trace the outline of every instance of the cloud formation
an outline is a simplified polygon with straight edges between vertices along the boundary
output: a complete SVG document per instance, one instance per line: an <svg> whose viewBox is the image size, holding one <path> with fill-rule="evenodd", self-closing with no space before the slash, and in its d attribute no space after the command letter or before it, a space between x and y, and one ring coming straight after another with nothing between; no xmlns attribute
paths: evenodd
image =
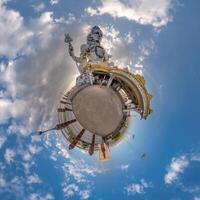
<svg viewBox="0 0 200 200"><path fill-rule="evenodd" d="M7 148L5 152L4 157L7 163L9 164L14 161L14 158L16 154L14 150L15 149L11 149Z"/></svg>
<svg viewBox="0 0 200 200"><path fill-rule="evenodd" d="M27 184L36 184L37 182L37 184L42 182L37 174L31 174L33 175L29 175L27 178Z"/></svg>
<svg viewBox="0 0 200 200"><path fill-rule="evenodd" d="M6 44L1 43L2 47L0 47L0 55L10 57L22 56L18 59L12 60L7 63L1 63L0 70L1 71L0 78L0 83L6 88L1 92L3 98L0 99L0 107L1 111L0 116L0 123L2 124L6 123L10 118L19 119L23 119L21 124L31 129L37 129L40 124L41 123L45 125L45 120L55 119L55 112L53 111L61 94L69 83L76 71L75 67L71 60L67 59L67 55L64 43L63 42L64 32L60 31L59 25L54 23L53 14L50 12L44 12L40 17L30 21L26 27L23 23L22 17L16 11L10 10L6 10L3 6L4 11L8 13L3 16L8 18L0 22L4 28L8 26L7 21L11 21L16 25L15 19L19 21L17 29L21 37L26 32L32 33L30 37L23 36L23 41L19 39L18 34L15 34L16 30L3 29L8 31L3 34L9 38L12 38L14 42L10 41L12 45L7 41L6 37L0 36L1 38ZM9 12L13 14L11 16Z"/></svg>
<svg viewBox="0 0 200 200"><path fill-rule="evenodd" d="M3 146L6 141L6 137L1 135L0 136L0 148Z"/></svg>
<svg viewBox="0 0 200 200"><path fill-rule="evenodd" d="M127 171L130 166L131 165L127 164L125 165L121 165L120 168L122 171Z"/></svg>
<svg viewBox="0 0 200 200"><path fill-rule="evenodd" d="M19 12L13 10L7 9L3 3L7 2L5 1L1 1L0 4L0 30L1 28L0 37L1 41L0 46L0 55L8 56L10 57L14 57L19 53L23 53L23 52L28 50L29 47L28 42L29 38L33 35L32 31L28 29L24 26L24 20L22 16L21 16Z"/></svg>
<svg viewBox="0 0 200 200"><path fill-rule="evenodd" d="M50 0L50 4L52 5L60 3L59 2L59 0Z"/></svg>
<svg viewBox="0 0 200 200"><path fill-rule="evenodd" d="M126 191L128 195L143 194L145 193L146 189L153 187L152 183L151 182L147 182L145 179L141 179L139 183L133 183L129 185L124 188Z"/></svg>
<svg viewBox="0 0 200 200"><path fill-rule="evenodd" d="M147 25L151 25L156 28L158 28L164 26L173 19L170 13L171 5L171 0L154 0L153 5L152 7L152 2L151 2L147 0L143 0L133 1L129 0L125 2L118 0L101 0L101 5L95 8L89 6L86 10L87 13L92 16L97 15L109 14L110 15L114 18L119 18L123 17L131 21L134 21L140 24Z"/></svg>
<svg viewBox="0 0 200 200"><path fill-rule="evenodd" d="M170 164L167 168L167 172L164 177L164 180L165 184L178 187L182 192L187 193L194 196L194 199L197 198L200 193L200 187L198 184L192 183L194 184L189 184L187 180L185 183L184 178L185 174L189 172L186 172L186 168L187 170L193 166L195 161L198 165L200 160L200 155L198 152L194 152L192 153L185 154L175 157L173 157Z"/></svg>
<svg viewBox="0 0 200 200"><path fill-rule="evenodd" d="M173 157L170 165L168 169L167 170L167 174L166 174L164 179L166 184L171 184L177 180L178 180L179 174L183 173L185 169L189 164L189 161L187 157L185 156L181 156L179 157Z"/></svg>

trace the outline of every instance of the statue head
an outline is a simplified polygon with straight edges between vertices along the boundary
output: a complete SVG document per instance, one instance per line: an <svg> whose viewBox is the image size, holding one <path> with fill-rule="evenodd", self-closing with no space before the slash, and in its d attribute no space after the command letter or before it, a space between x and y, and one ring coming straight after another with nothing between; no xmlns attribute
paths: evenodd
<svg viewBox="0 0 200 200"><path fill-rule="evenodd" d="M103 33L99 27L98 26L94 26L91 30L91 33L95 35L97 35L102 38L103 34Z"/></svg>
<svg viewBox="0 0 200 200"><path fill-rule="evenodd" d="M100 44L101 40L103 36L103 32L101 30L98 26L94 26L91 30L92 31L88 34L87 41L87 42L89 45L93 43L94 45L94 43L99 44Z"/></svg>

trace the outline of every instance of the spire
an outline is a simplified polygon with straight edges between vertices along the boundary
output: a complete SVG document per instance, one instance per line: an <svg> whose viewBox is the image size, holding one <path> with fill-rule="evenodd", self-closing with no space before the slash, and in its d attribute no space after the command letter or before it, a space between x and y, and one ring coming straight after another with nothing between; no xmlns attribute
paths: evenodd
<svg viewBox="0 0 200 200"><path fill-rule="evenodd" d="M41 135L46 132L53 130L58 130L62 129L66 127L72 123L76 122L76 119L72 119L72 120L64 122L65 123L58 124L53 128L48 129L43 131L38 131L38 134Z"/></svg>
<svg viewBox="0 0 200 200"><path fill-rule="evenodd" d="M85 129L82 129L81 131L72 142L69 146L69 149L73 149L81 138L85 131Z"/></svg>
<svg viewBox="0 0 200 200"><path fill-rule="evenodd" d="M88 152L89 152L90 155L93 155L94 151L95 139L95 134L93 134L92 141L92 143L90 147Z"/></svg>
<svg viewBox="0 0 200 200"><path fill-rule="evenodd" d="M55 130L55 128L51 128L43 131L38 131L38 135L42 135L43 133L48 132L52 130Z"/></svg>

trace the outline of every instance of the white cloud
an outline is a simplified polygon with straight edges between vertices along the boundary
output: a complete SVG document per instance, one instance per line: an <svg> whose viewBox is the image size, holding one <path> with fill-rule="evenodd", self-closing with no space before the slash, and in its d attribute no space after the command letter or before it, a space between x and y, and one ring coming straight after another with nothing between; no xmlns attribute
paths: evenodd
<svg viewBox="0 0 200 200"><path fill-rule="evenodd" d="M98 15L101 13L98 13L98 10L91 7L86 8L85 11L91 16Z"/></svg>
<svg viewBox="0 0 200 200"><path fill-rule="evenodd" d="M190 186L185 186L184 184L180 183L179 184L179 185L182 191L185 192L193 194L199 194L200 192L200 186L196 185Z"/></svg>
<svg viewBox="0 0 200 200"><path fill-rule="evenodd" d="M179 188L182 192L187 193L194 196L194 199L197 198L200 193L200 187L199 185L194 183L192 184L188 184L187 179L185 182L184 175L188 173L188 172L184 170L191 170L194 162L199 162L200 160L199 152L194 152L186 154L185 154L175 157L173 157L170 164L167 168L167 172L164 177L164 180L165 184L171 185L173 186L174 185Z"/></svg>
<svg viewBox="0 0 200 200"><path fill-rule="evenodd" d="M70 73L66 66L73 66L70 61L67 61L67 54L64 47L63 40L61 41L64 35L60 35L54 39L51 38L52 32L55 31L55 26L51 17L51 13L47 12L42 14L40 18L30 22L36 35L34 43L31 43L32 48L32 52L26 52L30 56L11 62L7 65L1 63L1 72L0 77L1 83L6 86L7 96L0 100L0 107L1 111L0 116L0 123L5 123L10 118L16 118L23 117L25 120L26 127L30 127L37 126L39 121L43 123L42 117L48 118L60 94L59 89L63 91L67 84L66 79L73 71L73 69ZM27 78L27 73L34 74L37 76ZM15 49L17 54L19 51L14 45L11 49ZM24 100L15 99L17 95ZM48 98L52 96L57 97L56 99ZM51 87L47 86L50 81ZM9 99L10 95L14 100ZM35 54L35 50L40 53ZM49 45L53 47L49 49ZM7 25L5 24L4 31Z"/></svg>
<svg viewBox="0 0 200 200"><path fill-rule="evenodd" d="M59 162L55 162L55 166L59 167L59 169L62 169L63 173L64 180L62 184L62 187L63 193L66 197L73 196L78 196L82 199L86 199L90 197L90 195L91 191L89 189L92 182L90 178L98 175L102 173L102 172L97 166L93 166L89 165L82 159L75 159L66 149L66 144L62 143L61 142L63 137L61 135L61 138L55 137L51 137L54 133L47 135L45 141L47 141L47 146L51 145L53 139L56 144L57 149L53 150L51 153L51 160L56 161L62 159L63 161L61 166ZM74 192L77 191L79 192Z"/></svg>
<svg viewBox="0 0 200 200"><path fill-rule="evenodd" d="M121 34L119 30L112 25L109 26L107 25L103 26L100 26L104 34L102 40L102 44L107 51L112 57L111 57L110 61L114 62L114 66L115 65L122 68L129 68L133 73L142 74L143 74L143 62L144 64L146 58L149 57L151 52L154 48L154 43L153 39L149 38L146 40L141 41L134 50L130 49L130 43L133 43L133 46L135 40L138 36L134 33L128 32L124 34Z"/></svg>
<svg viewBox="0 0 200 200"><path fill-rule="evenodd" d="M7 148L5 152L4 157L7 163L9 164L14 161L13 159L15 156L16 155L15 150L8 148Z"/></svg>
<svg viewBox="0 0 200 200"><path fill-rule="evenodd" d="M40 12L44 10L45 8L45 4L42 2L38 4L32 6L36 12Z"/></svg>
<svg viewBox="0 0 200 200"><path fill-rule="evenodd" d="M130 44L134 42L134 37L133 33L129 32L125 35L125 42L126 40L128 44Z"/></svg>
<svg viewBox="0 0 200 200"><path fill-rule="evenodd" d="M59 142L56 143L56 147L57 147L59 151L58 150L58 154L60 154L65 158L70 158L69 154L66 148L64 148L64 146Z"/></svg>
<svg viewBox="0 0 200 200"><path fill-rule="evenodd" d="M89 175L94 177L95 176L98 174L102 173L102 171L97 168L88 165L83 161L85 160L76 160L72 158L71 158L69 162L64 164L63 169L74 178L74 180L78 182L78 183L82 183L87 182L87 176Z"/></svg>
<svg viewBox="0 0 200 200"><path fill-rule="evenodd" d="M127 38L126 36L121 35L119 30L113 26L100 26L100 27L102 30L104 35L102 41L102 45L112 57L110 60L116 65L122 68L128 67L129 69L131 65L130 64L135 58L133 54L133 52L129 51L128 45Z"/></svg>
<svg viewBox="0 0 200 200"><path fill-rule="evenodd" d="M36 163L33 161L31 162L23 162L22 164L24 173L28 175L29 173L30 175L31 167Z"/></svg>
<svg viewBox="0 0 200 200"><path fill-rule="evenodd" d="M41 147L39 147L35 145L29 144L29 146L28 147L31 154L36 154L40 152L41 151Z"/></svg>
<svg viewBox="0 0 200 200"><path fill-rule="evenodd" d="M77 20L74 14L70 13L69 12L67 18L62 17L56 18L54 19L55 23L62 24L66 24L67 25L71 24Z"/></svg>
<svg viewBox="0 0 200 200"><path fill-rule="evenodd" d="M50 157L53 161L57 161L57 156L56 151L53 151L50 156Z"/></svg>
<svg viewBox="0 0 200 200"><path fill-rule="evenodd" d="M30 161L32 157L31 156L29 152L23 152L22 156L24 161Z"/></svg>
<svg viewBox="0 0 200 200"><path fill-rule="evenodd" d="M31 131L29 128L24 125L20 124L18 124L14 121L12 121L11 125L9 125L7 132L12 134L13 133L21 134L21 136L26 137L30 135Z"/></svg>
<svg viewBox="0 0 200 200"><path fill-rule="evenodd" d="M191 157L191 161L200 161L200 153L192 153Z"/></svg>
<svg viewBox="0 0 200 200"><path fill-rule="evenodd" d="M187 157L184 154L183 156L177 157L178 158L174 157L173 157L170 165L167 170L167 173L164 178L166 184L172 184L174 182L178 180L179 176L179 174L184 172L185 168L189 165L189 161Z"/></svg>
<svg viewBox="0 0 200 200"><path fill-rule="evenodd" d="M81 190L79 193L81 199L88 199L90 196L90 192L91 194L90 190Z"/></svg>
<svg viewBox="0 0 200 200"><path fill-rule="evenodd" d="M6 182L2 173L0 176L0 188L5 187L6 186Z"/></svg>
<svg viewBox="0 0 200 200"><path fill-rule="evenodd" d="M14 176L16 177L12 178L11 183L16 184L20 184L20 178L18 176Z"/></svg>
<svg viewBox="0 0 200 200"><path fill-rule="evenodd" d="M32 33L31 37L26 38L26 40L20 41L20 44L15 43L18 39L18 35L9 29L13 26L0 19L0 23L4 27L3 30L6 31L0 38L1 41L5 41L5 44L1 42L3 52L0 51L1 55L11 56L10 49L14 50L12 54L14 57L21 53L20 45L26 47L22 53L25 55L16 60L10 60L8 64L2 63L0 65L0 82L5 88L5 92L3 94L3 98L0 99L0 124L6 123L10 118L21 119L22 124L15 124L9 128L9 132L13 131L14 126L24 136L28 135L32 130L36 131L42 123L42 129L52 125L56 119L56 108L58 100L68 84L72 80L72 76L77 72L75 65L69 57L64 42L64 34L62 26L54 23L53 12L43 12L39 18L32 19L24 24L23 19L18 12L7 9L3 6L0 9L3 9L6 13L4 17L9 16L9 12L14 12L17 17L14 17L20 21L18 29L16 30L23 32L19 34L22 35L27 31ZM82 38L82 35L77 34L82 31L81 27L74 27L77 36ZM12 47L3 36L7 36L13 38ZM74 20L74 15L70 14L68 17L70 21ZM8 47L9 51L5 51ZM30 73L30 77L26 75ZM13 34L13 37L8 35ZM75 46L77 43L75 40ZM25 127L28 131L26 132Z"/></svg>
<svg viewBox="0 0 200 200"><path fill-rule="evenodd" d="M0 3L0 30L0 55L8 56L11 57L15 57L18 51L19 52L23 54L24 51L28 49L28 39L33 35L32 31L29 30L23 25L24 21L23 17L21 16L19 12L13 10L9 10L5 7L3 3L7 2L5 1L4 1Z"/></svg>
<svg viewBox="0 0 200 200"><path fill-rule="evenodd" d="M63 190L65 198L66 197L70 197L78 193L79 189L78 185L72 184L68 184L70 185L64 185Z"/></svg>
<svg viewBox="0 0 200 200"><path fill-rule="evenodd" d="M124 189L127 191L128 195L143 194L144 194L146 189L153 187L152 183L150 182L145 181L147 180L141 179L139 183L133 183L125 187Z"/></svg>
<svg viewBox="0 0 200 200"><path fill-rule="evenodd" d="M58 4L59 2L59 0L50 0L51 5Z"/></svg>
<svg viewBox="0 0 200 200"><path fill-rule="evenodd" d="M10 197L10 193L12 195L12 199L25 199L23 198L34 200L39 200L37 199L44 200L50 200L54 199L53 195L52 194L48 192L49 186L41 181L41 180L38 175L33 172L31 174L27 174L25 173L26 176L23 175L24 170L21 168L21 164L25 164L23 162L19 162L19 158L15 164L17 166L15 166L18 171L18 173L20 169L22 171L18 174L21 174L21 176L13 176L13 173L8 173L7 168L7 164L5 163L0 163L1 174L0 177L0 194L7 193ZM37 187L37 193L32 193L34 189L34 185L32 184L39 184L39 187ZM45 186L45 192L43 189Z"/></svg>
<svg viewBox="0 0 200 200"><path fill-rule="evenodd" d="M55 199L51 193L47 193L44 198L44 200L51 200Z"/></svg>
<svg viewBox="0 0 200 200"><path fill-rule="evenodd" d="M33 193L31 193L28 198L28 200L51 200L55 199L52 194L49 193L45 194Z"/></svg>
<svg viewBox="0 0 200 200"><path fill-rule="evenodd" d="M88 199L90 196L91 191L87 189L85 190L80 190L79 186L78 185L73 183L69 184L64 183L63 185L63 189L64 197L68 198L67 199L72 197L73 196L78 196L79 194L80 198L81 199Z"/></svg>
<svg viewBox="0 0 200 200"><path fill-rule="evenodd" d="M130 0L126 1L126 3L119 0L101 0L101 6L100 6L96 8L88 7L86 10L87 13L92 16L97 15L109 14L110 15L114 18L119 18L123 17L131 21L134 21L140 24L149 25L151 25L157 28L163 26L165 26L168 22L172 21L172 16L170 15L170 11L172 7L172 3L171 0L154 0L153 5L152 7L152 2L148 0L144 0L132 1Z"/></svg>
<svg viewBox="0 0 200 200"><path fill-rule="evenodd" d="M135 69L136 69L135 73L138 74L142 75L143 73L143 68L144 68L143 64L146 58L150 55L152 50L153 50L155 45L153 40L151 39L147 40L149 41L145 41L145 42L140 44L139 47L139 52L141 53L139 53L137 61L135 63Z"/></svg>
<svg viewBox="0 0 200 200"><path fill-rule="evenodd" d="M7 120L11 118L19 118L24 117L26 109L26 105L25 101L17 99L13 101L9 99L0 99L0 111L1 109L0 118L0 124L2 123L6 123Z"/></svg>
<svg viewBox="0 0 200 200"><path fill-rule="evenodd" d="M3 146L6 141L6 137L1 135L0 136L0 148Z"/></svg>
<svg viewBox="0 0 200 200"><path fill-rule="evenodd" d="M27 184L37 184L42 183L42 182L38 175L37 174L33 174L27 177Z"/></svg>
<svg viewBox="0 0 200 200"><path fill-rule="evenodd" d="M120 168L122 171L127 171L130 165L128 164L126 165L121 165Z"/></svg>

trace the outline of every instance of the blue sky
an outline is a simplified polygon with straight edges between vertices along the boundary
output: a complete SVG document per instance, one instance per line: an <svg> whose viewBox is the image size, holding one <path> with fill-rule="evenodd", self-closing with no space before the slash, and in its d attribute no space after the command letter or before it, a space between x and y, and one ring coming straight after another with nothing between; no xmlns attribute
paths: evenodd
<svg viewBox="0 0 200 200"><path fill-rule="evenodd" d="M200 48L199 34L200 30L199 15L200 1L163 0L147 1L113 0L109 1L37 0L0 0L0 150L0 199L7 200L19 199L38 200L67 199L82 199L103 200L118 199L122 200L131 199L139 199L152 200L156 199L171 200L200 200L200 139L199 135L200 91L198 87L200 83L200 60L199 56ZM110 161L103 163L99 162L97 154L91 157L77 149L68 152L67 144L59 133L52 132L42 137L36 136L36 130L50 127L56 123L56 108L59 97L63 91L74 79L77 73L77 69L68 54L63 39L65 31L71 34L77 56L81 44L85 42L88 31L93 25L99 25L104 33L103 45L112 56L112 61L121 67L127 67L134 73L142 73L146 80L146 85L153 97L152 103L153 113L147 120L140 120L137 116L133 116L132 122L124 140L118 145L112 148ZM144 152L148 157L142 161L140 157ZM131 138L135 133L135 140Z"/></svg>

